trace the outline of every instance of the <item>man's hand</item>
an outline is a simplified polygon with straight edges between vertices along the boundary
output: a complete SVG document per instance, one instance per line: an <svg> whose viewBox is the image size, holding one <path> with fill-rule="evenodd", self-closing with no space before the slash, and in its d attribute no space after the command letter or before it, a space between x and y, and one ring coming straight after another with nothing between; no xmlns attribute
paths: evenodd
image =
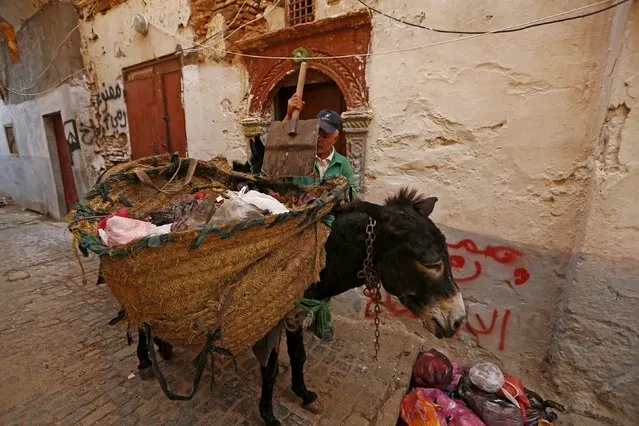
<svg viewBox="0 0 639 426"><path fill-rule="evenodd" d="M286 120L290 120L291 119L294 112L295 110L300 111L304 108L305 102L303 102L301 98L296 94L294 94L288 101L287 107L287 111Z"/></svg>

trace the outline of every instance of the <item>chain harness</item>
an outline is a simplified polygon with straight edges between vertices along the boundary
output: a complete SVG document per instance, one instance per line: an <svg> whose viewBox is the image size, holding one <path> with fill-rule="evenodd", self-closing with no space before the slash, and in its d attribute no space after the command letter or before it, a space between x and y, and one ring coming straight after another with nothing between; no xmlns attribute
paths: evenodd
<svg viewBox="0 0 639 426"><path fill-rule="evenodd" d="M374 301L374 310L375 316L374 320L375 326L375 338L374 342L375 352L374 358L376 361L380 347L379 342L380 333L379 329L380 323L380 308L379 303L381 299L381 282L377 274L373 256L375 237L375 230L376 222L373 218L369 218L369 222L366 227L366 256L362 268L358 273L358 278L363 279L365 287L363 294Z"/></svg>

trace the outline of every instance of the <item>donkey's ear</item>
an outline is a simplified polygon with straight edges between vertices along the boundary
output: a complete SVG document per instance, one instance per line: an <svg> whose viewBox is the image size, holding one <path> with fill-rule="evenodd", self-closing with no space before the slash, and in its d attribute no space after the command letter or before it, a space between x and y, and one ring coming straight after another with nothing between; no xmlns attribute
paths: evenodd
<svg viewBox="0 0 639 426"><path fill-rule="evenodd" d="M438 200L438 197L430 197L425 199L419 200L414 206L420 214L424 217L428 217L433 212L435 205Z"/></svg>
<svg viewBox="0 0 639 426"><path fill-rule="evenodd" d="M342 212L361 212L365 213L374 219L379 222L385 222L390 219L390 215L386 207L358 199L343 206L336 208L337 211Z"/></svg>

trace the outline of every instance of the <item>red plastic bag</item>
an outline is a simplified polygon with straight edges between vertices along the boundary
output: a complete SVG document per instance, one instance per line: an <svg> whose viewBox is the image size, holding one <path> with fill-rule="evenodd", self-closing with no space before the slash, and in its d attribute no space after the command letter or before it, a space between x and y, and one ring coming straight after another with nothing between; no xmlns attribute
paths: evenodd
<svg viewBox="0 0 639 426"><path fill-rule="evenodd" d="M452 385L454 369L452 364L448 358L443 354L435 349L431 350L420 355L414 365L412 372L415 387L446 389Z"/></svg>
<svg viewBox="0 0 639 426"><path fill-rule="evenodd" d="M98 224L98 229L105 229L106 227L107 220L114 216L124 217L128 217L129 212L129 208L119 208L113 215L109 215L109 216L101 220Z"/></svg>
<svg viewBox="0 0 639 426"><path fill-rule="evenodd" d="M456 426L486 426L484 422L469 408L461 401L448 397L445 393L438 389L420 389L416 391L420 397L424 397L441 410L445 417L445 422L441 425Z"/></svg>

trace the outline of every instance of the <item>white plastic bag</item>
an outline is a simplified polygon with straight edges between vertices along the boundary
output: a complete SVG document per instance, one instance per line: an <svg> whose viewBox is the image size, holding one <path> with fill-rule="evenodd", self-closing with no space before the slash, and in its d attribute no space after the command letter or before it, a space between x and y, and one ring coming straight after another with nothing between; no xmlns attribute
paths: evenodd
<svg viewBox="0 0 639 426"><path fill-rule="evenodd" d="M520 407L518 402L503 386L505 382L505 377L497 365L489 362L476 363L469 371L469 376L470 380L475 386L484 391L491 393L495 393L501 389L507 399L511 401L515 406Z"/></svg>
<svg viewBox="0 0 639 426"><path fill-rule="evenodd" d="M246 192L247 187L245 186L237 194L242 200L257 207L261 210L268 210L272 214L279 214L288 212L289 210L286 206L272 196L253 190Z"/></svg>
<svg viewBox="0 0 639 426"><path fill-rule="evenodd" d="M171 224L157 226L149 222L142 221L125 217L113 216L106 221L106 225L104 230L100 229L99 234L105 243L110 246L125 244L135 239L147 236L153 236L162 235L170 232Z"/></svg>

